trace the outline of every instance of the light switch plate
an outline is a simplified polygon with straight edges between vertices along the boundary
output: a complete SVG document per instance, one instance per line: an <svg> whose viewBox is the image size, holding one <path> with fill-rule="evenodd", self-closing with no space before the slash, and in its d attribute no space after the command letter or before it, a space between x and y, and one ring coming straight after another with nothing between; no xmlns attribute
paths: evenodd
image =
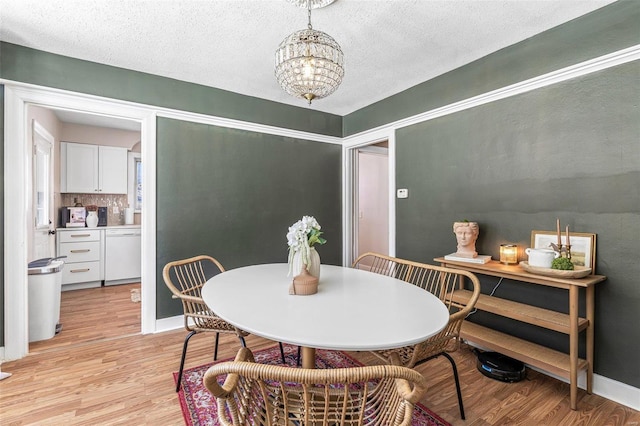
<svg viewBox="0 0 640 426"><path fill-rule="evenodd" d="M408 198L408 189L398 189L397 192L397 198Z"/></svg>

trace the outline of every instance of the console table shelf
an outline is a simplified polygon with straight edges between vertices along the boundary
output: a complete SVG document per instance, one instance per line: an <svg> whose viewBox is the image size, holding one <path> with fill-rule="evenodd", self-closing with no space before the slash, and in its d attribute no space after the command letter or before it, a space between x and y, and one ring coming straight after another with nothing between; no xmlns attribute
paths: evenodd
<svg viewBox="0 0 640 426"><path fill-rule="evenodd" d="M493 313L502 316L538 326L566 334L570 334L571 329L570 324L570 316L559 312L533 306L496 297L481 294L475 306L476 309ZM453 296L453 300L462 304L466 304L471 296L472 292L468 290L456 290ZM578 332L586 329L589 323L588 319L579 317L578 320Z"/></svg>
<svg viewBox="0 0 640 426"><path fill-rule="evenodd" d="M525 271L518 265L510 266L494 261L482 264L445 260L443 256L433 260L446 267L462 269L478 274L500 277L512 280L568 290L568 306L569 314L562 313L488 295L481 295L475 306L478 309L568 335L569 341L570 353L566 354L468 321L463 322L461 337L488 349L493 350L569 380L571 408L575 410L577 405L577 379L578 371L586 371L587 392L592 393L593 377L594 332L594 285L607 279L603 275L591 275L578 279L557 278L532 274ZM584 289L586 297L586 317L579 317L578 311L579 289ZM586 359L578 359L578 344L579 334L585 331L586 349ZM470 292L463 289L462 285L455 295L457 301L463 302L469 298Z"/></svg>
<svg viewBox="0 0 640 426"><path fill-rule="evenodd" d="M571 368L570 360L567 354L503 333L482 326L465 320L462 327L461 336L462 338L472 341L482 347L500 352L500 353L561 377L569 380ZM587 360L578 358L578 370L586 370L588 365Z"/></svg>

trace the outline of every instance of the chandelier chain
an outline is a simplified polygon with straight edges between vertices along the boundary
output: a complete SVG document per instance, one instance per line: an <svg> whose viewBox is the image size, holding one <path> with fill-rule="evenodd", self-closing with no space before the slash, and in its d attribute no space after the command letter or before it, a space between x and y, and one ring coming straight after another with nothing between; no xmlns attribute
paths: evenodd
<svg viewBox="0 0 640 426"><path fill-rule="evenodd" d="M311 17L311 0L307 0L308 18L308 29L310 30L314 29L312 28Z"/></svg>

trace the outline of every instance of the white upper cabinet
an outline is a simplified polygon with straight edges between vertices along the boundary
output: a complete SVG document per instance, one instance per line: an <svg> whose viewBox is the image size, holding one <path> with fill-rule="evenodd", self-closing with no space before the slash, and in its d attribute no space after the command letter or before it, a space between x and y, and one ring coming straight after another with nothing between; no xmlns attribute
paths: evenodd
<svg viewBox="0 0 640 426"><path fill-rule="evenodd" d="M127 184L128 162L127 149L125 148L103 146L99 146L98 165L98 178L100 191L104 193L117 194L128 194Z"/></svg>
<svg viewBox="0 0 640 426"><path fill-rule="evenodd" d="M127 194L127 148L104 146L61 142L61 193L94 193Z"/></svg>

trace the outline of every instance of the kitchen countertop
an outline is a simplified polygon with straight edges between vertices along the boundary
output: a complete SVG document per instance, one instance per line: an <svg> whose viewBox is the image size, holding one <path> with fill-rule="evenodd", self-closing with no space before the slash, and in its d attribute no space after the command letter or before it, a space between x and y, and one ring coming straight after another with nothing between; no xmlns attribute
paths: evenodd
<svg viewBox="0 0 640 426"><path fill-rule="evenodd" d="M105 229L140 229L141 225L137 224L139 225L117 225L99 226L94 228L80 227L58 228L56 228L56 231L68 231L94 229L100 230Z"/></svg>

